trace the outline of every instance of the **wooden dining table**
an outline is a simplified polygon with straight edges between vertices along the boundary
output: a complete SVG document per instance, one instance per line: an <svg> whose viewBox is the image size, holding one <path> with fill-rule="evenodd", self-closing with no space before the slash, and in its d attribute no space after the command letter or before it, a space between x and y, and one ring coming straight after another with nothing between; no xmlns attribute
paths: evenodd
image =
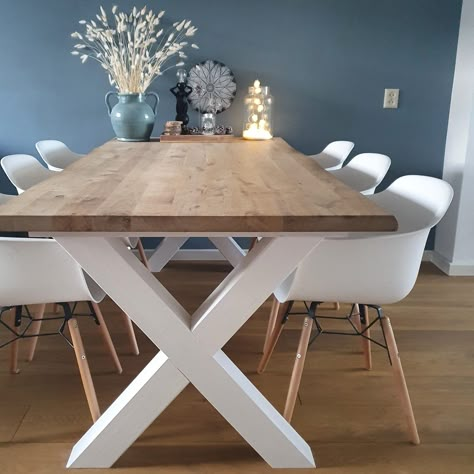
<svg viewBox="0 0 474 474"><path fill-rule="evenodd" d="M360 194L350 189L282 139L276 138L265 142L252 142L235 139L228 143L125 143L113 140L96 149L68 168L0 207L0 232L27 232L32 236L53 237L130 317L159 349L158 353L74 446L67 465L72 468L110 468L189 383L193 384L202 394L260 455L271 466L281 468L315 468L313 453L306 442L226 355L222 348L302 260L325 239L357 232L390 232L398 229L395 217ZM193 314L189 314L127 247L123 241L124 237L162 237L176 239L203 236L213 239L231 239L235 237L262 237L257 246L236 263L235 267Z"/></svg>

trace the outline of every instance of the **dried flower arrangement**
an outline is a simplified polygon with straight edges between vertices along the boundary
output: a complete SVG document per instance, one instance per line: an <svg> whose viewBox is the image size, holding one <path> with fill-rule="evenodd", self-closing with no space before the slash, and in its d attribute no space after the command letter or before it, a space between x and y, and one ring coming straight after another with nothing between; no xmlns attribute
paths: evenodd
<svg viewBox="0 0 474 474"><path fill-rule="evenodd" d="M119 93L128 94L145 93L155 79L169 69L182 66L187 57L183 50L189 45L188 38L193 37L197 29L192 25L190 20L184 20L174 23L166 32L160 25L165 12L155 13L145 7L140 10L134 7L130 14L119 12L117 6L112 7L112 19L110 23L103 6L97 16L97 22L93 20L89 22L82 20L78 23L85 26L86 30L84 34L76 32L70 36L82 42L75 45L72 54L80 57L83 64L90 58L95 60L108 72L110 84L117 88ZM169 65L170 60L177 57L178 64ZM192 48L198 49L197 44L191 44Z"/></svg>

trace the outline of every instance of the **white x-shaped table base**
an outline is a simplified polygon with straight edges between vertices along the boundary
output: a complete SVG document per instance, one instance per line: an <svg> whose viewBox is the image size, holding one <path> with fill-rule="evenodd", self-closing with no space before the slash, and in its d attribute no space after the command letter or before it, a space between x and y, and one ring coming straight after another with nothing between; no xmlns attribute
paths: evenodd
<svg viewBox="0 0 474 474"><path fill-rule="evenodd" d="M323 239L317 236L265 238L241 262L191 316L145 267L136 259L119 238L70 236L63 235L54 237L161 350L75 446L67 463L70 468L110 468L117 460L190 382L200 391L203 395L260 455L271 467L286 468L302 468L315 467L313 456L309 446L220 349L252 315L273 291Z"/></svg>
<svg viewBox="0 0 474 474"><path fill-rule="evenodd" d="M190 237L165 237L157 247L152 255L149 259L149 265L153 272L160 272L177 253ZM233 266L237 266L246 254L246 253L232 237L211 237L209 239L229 263Z"/></svg>

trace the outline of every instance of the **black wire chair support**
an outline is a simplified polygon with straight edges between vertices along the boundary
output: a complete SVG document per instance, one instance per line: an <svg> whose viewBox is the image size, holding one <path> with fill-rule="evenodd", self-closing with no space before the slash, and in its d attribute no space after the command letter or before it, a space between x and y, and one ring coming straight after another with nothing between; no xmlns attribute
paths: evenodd
<svg viewBox="0 0 474 474"><path fill-rule="evenodd" d="M100 325L97 315L91 302L88 302L89 313L76 313L77 303L75 303L71 306L69 303L56 303L63 308L64 315L37 318L33 317L28 306L20 306L0 307L0 327L5 328L13 337L6 342L0 345L0 349L5 347L20 339L27 339L37 337L44 337L61 335L64 338L70 347L74 347L72 342L64 333L68 321L74 317L92 317L97 325ZM35 334L29 334L28 332L32 324L39 321L62 321L59 329L55 332L46 332ZM15 314L13 327L2 319L5 312L15 309ZM25 320L27 325L22 327Z"/></svg>
<svg viewBox="0 0 474 474"><path fill-rule="evenodd" d="M349 315L339 316L333 316L317 314L317 309L323 302L304 302L306 312L292 312L293 302L291 302L286 313L283 318L282 324L286 323L290 316L299 315L308 316L311 318L316 329L316 333L311 338L308 345L309 348L322 334L345 336L357 336L365 339L384 349L387 353L390 364L392 365L391 359L382 322L383 312L380 306L368 304L360 305L358 315L355 311L357 305L353 304ZM325 330L321 324L321 320L328 320L347 321L352 328L351 332L345 331ZM382 333L383 342L378 341L367 335L371 328L379 322ZM367 319L366 308L371 308L376 311L377 317L366 326ZM353 317L357 314L360 318L361 322L364 326L361 330L354 324Z"/></svg>

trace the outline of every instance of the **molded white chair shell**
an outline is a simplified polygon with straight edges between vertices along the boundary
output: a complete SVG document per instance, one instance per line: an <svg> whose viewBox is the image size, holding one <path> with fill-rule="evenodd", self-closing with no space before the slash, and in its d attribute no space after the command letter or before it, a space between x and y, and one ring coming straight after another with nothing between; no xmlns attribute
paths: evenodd
<svg viewBox="0 0 474 474"><path fill-rule="evenodd" d="M348 157L352 151L355 146L353 142L347 141L336 141L329 144L321 153L314 155L309 156L314 160L323 168L329 171L336 170L341 168L344 162Z"/></svg>
<svg viewBox="0 0 474 474"><path fill-rule="evenodd" d="M84 156L84 155L76 153L70 150L68 146L62 142L57 140L43 140L36 143L36 148L41 157L45 162L50 170L55 171L62 171L70 165Z"/></svg>
<svg viewBox="0 0 474 474"><path fill-rule="evenodd" d="M0 205L4 204L10 200L10 199L14 197L15 196L9 195L7 195L0 193Z"/></svg>
<svg viewBox="0 0 474 474"><path fill-rule="evenodd" d="M11 182L16 188L19 194L20 194L35 185L55 175L55 173L42 166L36 158L30 155L21 154L5 156L1 161L1 165L5 173Z"/></svg>
<svg viewBox="0 0 474 474"><path fill-rule="evenodd" d="M357 191L365 195L372 195L385 177L391 165L391 161L389 157L385 155L374 153L365 153L355 156L344 168L330 172L337 178L342 181L347 185Z"/></svg>
<svg viewBox="0 0 474 474"><path fill-rule="evenodd" d="M321 335L320 322L325 317L317 314L317 302L339 301L351 304L358 301L352 308L350 315L340 318L351 321L354 332L336 333L361 336L367 369L373 367L370 349L371 339L368 307L375 309L383 333L384 345L389 356L410 439L413 444L420 444L416 422L397 346L390 319L382 314L380 305L395 303L407 296L415 284L429 232L444 216L453 198L453 190L449 184L438 179L421 176L407 176L396 181L385 191L370 198L395 215L399 223L399 230L394 234L386 233L351 234L347 237L327 239L314 249L276 291L263 355L258 368L258 374L264 371L272 354L290 311L292 301L313 301L305 317L292 373L283 416L289 421L292 417L302 376L312 329L315 323Z"/></svg>
<svg viewBox="0 0 474 474"><path fill-rule="evenodd" d="M66 303L71 302L88 301L99 323L99 329L116 367L118 373L122 373L122 367L98 303L104 298L105 294L101 289L82 269L75 261L56 241L49 239L0 238L0 308L15 307L21 311L22 306L37 304L39 314L35 314L35 318L26 329L31 343L28 360L32 361L41 328L46 304L54 302ZM76 319L71 313L66 318L84 389L94 423L99 417L100 411L87 359ZM12 352L11 367L12 373L18 373L18 351L20 338L11 341Z"/></svg>
<svg viewBox="0 0 474 474"><path fill-rule="evenodd" d="M407 176L397 180L386 190L369 198L395 215L399 223L399 229L396 233L352 235L348 238L330 239L323 241L286 280L276 291L275 295L280 302L293 301L337 301L347 303L355 302L379 305L396 303L408 295L416 282L429 232L443 217L453 199L453 190L449 184L439 179L422 176Z"/></svg>
<svg viewBox="0 0 474 474"><path fill-rule="evenodd" d="M60 302L89 301L97 303L104 299L105 294L97 284L88 276L71 256L55 241L51 239L11 238L0 238L0 306L17 306Z"/></svg>

